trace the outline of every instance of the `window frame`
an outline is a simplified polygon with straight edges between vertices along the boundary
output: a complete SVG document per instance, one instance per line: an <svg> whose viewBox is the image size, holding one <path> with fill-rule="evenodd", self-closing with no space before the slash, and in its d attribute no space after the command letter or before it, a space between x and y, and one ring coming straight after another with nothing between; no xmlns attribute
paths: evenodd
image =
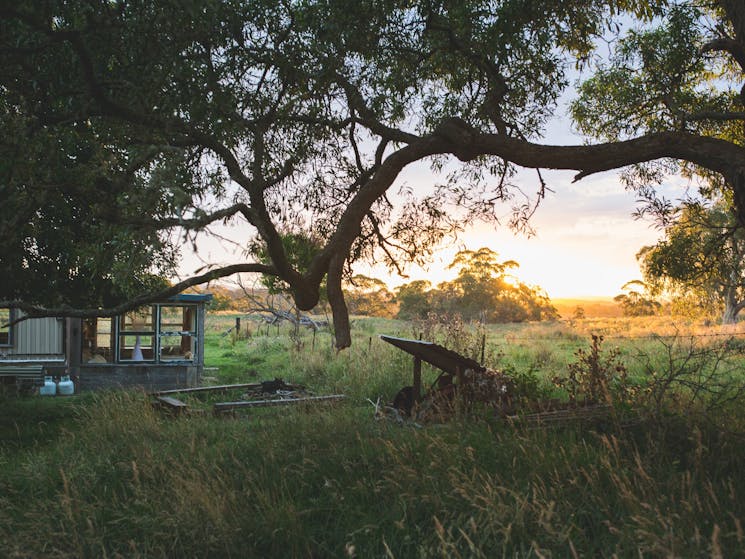
<svg viewBox="0 0 745 559"><path fill-rule="evenodd" d="M1 307L8 310L8 321L11 325L7 327L8 340L5 342L0 341L0 348L12 348L14 345L14 335L15 325L12 324L16 317L16 309L13 307Z"/></svg>
<svg viewBox="0 0 745 559"><path fill-rule="evenodd" d="M124 314L111 317L113 343L112 352L112 360L100 365L174 365L195 364L199 362L200 343L200 331L203 336L199 323L199 317L204 315L200 312L200 304L176 301L174 302L154 303L150 305L152 322L149 326L151 330L134 329L130 330L125 329ZM152 357L141 360L121 358L122 347L124 336L138 336L152 338ZM162 344L161 338L176 337L182 338L189 336L192 355L190 359L180 356L172 358L161 356ZM177 328L177 323L162 325L162 309L177 307L191 312L191 320L190 329ZM81 347L84 342L81 335Z"/></svg>
<svg viewBox="0 0 745 559"><path fill-rule="evenodd" d="M157 310L157 323L155 328L157 349L157 362L163 364L194 363L197 358L196 354L198 349L198 305L186 304L179 302L156 304ZM187 359L183 357L173 358L163 357L162 352L162 338L171 338L178 337L183 340L184 335L190 338L190 351L192 354L192 359ZM163 329L163 308L178 308L183 310L189 309L191 313L191 327L189 330L179 329Z"/></svg>
<svg viewBox="0 0 745 559"><path fill-rule="evenodd" d="M159 308L158 304L147 305L150 309L150 330L134 329L129 330L124 329L126 313L116 316L116 344L115 363L124 364L129 364L158 363L158 328ZM122 358L121 353L122 349L123 339L128 336L138 336L143 338L150 337L152 341L150 346L152 350L152 357L140 360L136 360L132 358ZM140 309L138 308L128 312L133 313Z"/></svg>

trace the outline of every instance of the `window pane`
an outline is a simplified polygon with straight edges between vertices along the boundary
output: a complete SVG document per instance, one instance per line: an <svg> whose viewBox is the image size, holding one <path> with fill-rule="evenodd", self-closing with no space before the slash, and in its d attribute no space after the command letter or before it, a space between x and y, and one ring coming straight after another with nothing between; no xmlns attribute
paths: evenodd
<svg viewBox="0 0 745 559"><path fill-rule="evenodd" d="M130 332L154 332L153 311L153 307L145 307L131 311L130 311L120 317L120 330Z"/></svg>
<svg viewBox="0 0 745 559"><path fill-rule="evenodd" d="M193 332L195 329L195 323L194 319L195 315L194 308L189 306L161 306L160 311L160 332Z"/></svg>
<svg viewBox="0 0 745 559"><path fill-rule="evenodd" d="M104 363L113 362L112 337L112 318L88 318L83 321L83 342L82 361L85 363Z"/></svg>
<svg viewBox="0 0 745 559"><path fill-rule="evenodd" d="M193 360L194 352L194 338L190 335L182 335L176 334L174 335L161 335L160 340L160 357L162 361L177 360Z"/></svg>
<svg viewBox="0 0 745 559"><path fill-rule="evenodd" d="M10 345L10 327L6 325L11 321L11 313L9 308L0 308L0 345Z"/></svg>
<svg viewBox="0 0 745 559"><path fill-rule="evenodd" d="M194 352L195 312L195 306L173 306L160 306L160 361L187 360L193 360Z"/></svg>
<svg viewBox="0 0 745 559"><path fill-rule="evenodd" d="M154 343L155 337L151 335L128 334L119 336L119 359L130 361L150 361L154 360Z"/></svg>

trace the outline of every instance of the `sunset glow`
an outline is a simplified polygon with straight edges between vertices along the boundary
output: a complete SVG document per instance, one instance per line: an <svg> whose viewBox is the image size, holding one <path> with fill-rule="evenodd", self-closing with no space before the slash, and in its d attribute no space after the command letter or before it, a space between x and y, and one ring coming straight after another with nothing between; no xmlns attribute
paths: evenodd
<svg viewBox="0 0 745 559"><path fill-rule="evenodd" d="M355 265L355 272L381 279L392 288L416 279L426 279L434 285L455 277L457 271L446 269L457 251L464 248L475 250L485 246L497 252L500 260L515 260L521 265L510 272L520 281L543 288L551 298L588 297L611 297L619 293L623 284L641 276L635 256L641 247L656 242L660 233L649 222L636 220L631 216L636 206L633 193L625 191L614 172L588 177L577 183L572 183L572 173L545 173L550 187L554 190L542 203L531 222L536 234L530 238L513 232L505 225L496 227L484 224L476 224L468 228L457 240L437 250L428 268L411 267L407 269L408 279L393 275L382 266L372 266L362 263ZM188 274L208 262L230 263L239 259L240 250L228 243L209 237L198 243L199 256L185 250L182 273ZM222 227L218 233L239 242L244 241L252 233L248 228ZM670 197L681 196L684 190L683 180L677 179L666 186ZM525 191L531 191L534 175L527 171L522 173ZM424 182L425 173L420 168L408 178Z"/></svg>

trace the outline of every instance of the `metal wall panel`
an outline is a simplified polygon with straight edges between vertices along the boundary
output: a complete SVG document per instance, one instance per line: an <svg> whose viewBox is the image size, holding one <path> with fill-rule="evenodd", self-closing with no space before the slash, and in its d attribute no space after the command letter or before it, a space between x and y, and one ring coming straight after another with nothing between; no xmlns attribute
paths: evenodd
<svg viewBox="0 0 745 559"><path fill-rule="evenodd" d="M7 356L36 358L47 357L64 357L63 335L64 331L64 321L56 318L37 318L23 321L14 325L13 338L13 347L5 350Z"/></svg>

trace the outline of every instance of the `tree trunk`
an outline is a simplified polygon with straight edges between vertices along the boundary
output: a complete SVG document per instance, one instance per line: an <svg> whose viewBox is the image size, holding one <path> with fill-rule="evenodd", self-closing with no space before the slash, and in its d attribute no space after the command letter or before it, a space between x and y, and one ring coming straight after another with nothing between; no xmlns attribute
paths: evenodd
<svg viewBox="0 0 745 559"><path fill-rule="evenodd" d="M737 312L737 308L733 301L728 297L725 301L725 308L722 317L722 324L725 325L733 324L736 322Z"/></svg>
<svg viewBox="0 0 745 559"><path fill-rule="evenodd" d="M730 286L725 290L724 299L725 306L722 318L722 324L724 325L735 324L737 320L737 316L745 304L745 302L738 301L736 295L736 287Z"/></svg>

